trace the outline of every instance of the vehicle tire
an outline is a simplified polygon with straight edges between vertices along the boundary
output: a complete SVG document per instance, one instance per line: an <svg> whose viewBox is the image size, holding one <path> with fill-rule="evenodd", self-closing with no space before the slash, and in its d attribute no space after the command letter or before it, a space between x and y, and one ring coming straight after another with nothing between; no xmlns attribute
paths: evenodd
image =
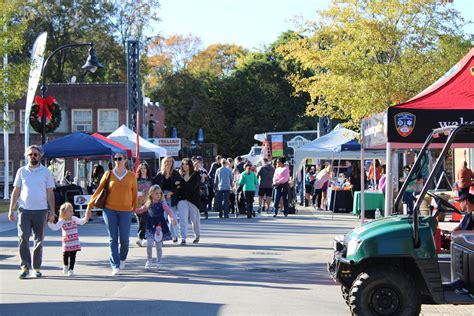
<svg viewBox="0 0 474 316"><path fill-rule="evenodd" d="M354 282L350 290L349 297L349 305L353 315L395 315L406 316L419 315L421 308L421 298L415 282L409 275L397 269L389 269L391 270L381 271L370 270L365 273L361 273Z"/></svg>
<svg viewBox="0 0 474 316"><path fill-rule="evenodd" d="M350 297L349 292L350 292L350 288L346 287L342 285L341 284L341 289L342 295L344 300L349 307L350 303L349 298Z"/></svg>

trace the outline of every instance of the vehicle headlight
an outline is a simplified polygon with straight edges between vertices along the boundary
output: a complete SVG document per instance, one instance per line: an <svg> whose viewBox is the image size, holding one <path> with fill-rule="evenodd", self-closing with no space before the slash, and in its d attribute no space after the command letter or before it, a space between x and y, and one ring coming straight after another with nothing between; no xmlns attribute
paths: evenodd
<svg viewBox="0 0 474 316"><path fill-rule="evenodd" d="M359 240L354 238L350 240L349 241L347 247L347 254L345 255L349 256L353 255L357 250L361 243L361 240Z"/></svg>

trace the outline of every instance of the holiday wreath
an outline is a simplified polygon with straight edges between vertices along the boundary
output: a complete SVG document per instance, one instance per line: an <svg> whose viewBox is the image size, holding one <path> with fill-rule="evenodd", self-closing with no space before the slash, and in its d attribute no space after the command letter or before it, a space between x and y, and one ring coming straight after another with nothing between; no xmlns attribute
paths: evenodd
<svg viewBox="0 0 474 316"><path fill-rule="evenodd" d="M59 127L61 120L61 107L52 96L47 96L49 97L43 99L41 96L36 96L34 102L32 106L30 115L29 120L32 127L36 132L41 133L42 131L42 116L44 115L46 118L46 133L51 133Z"/></svg>

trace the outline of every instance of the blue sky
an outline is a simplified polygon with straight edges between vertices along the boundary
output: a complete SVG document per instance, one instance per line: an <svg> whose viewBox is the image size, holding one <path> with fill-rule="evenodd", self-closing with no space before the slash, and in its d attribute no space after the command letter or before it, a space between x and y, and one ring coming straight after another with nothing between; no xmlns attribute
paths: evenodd
<svg viewBox="0 0 474 316"><path fill-rule="evenodd" d="M173 34L193 34L201 38L204 47L214 43L234 43L245 47L249 49L258 48L263 45L272 43L281 33L289 29L295 29L292 19L296 16L302 16L310 21L315 19L317 10L326 9L331 0L161 0L161 7L159 11L161 21L154 27L154 31L166 36ZM474 0L454 0L453 6L460 11L466 20L474 20ZM474 26L470 25L466 31L474 34Z"/></svg>

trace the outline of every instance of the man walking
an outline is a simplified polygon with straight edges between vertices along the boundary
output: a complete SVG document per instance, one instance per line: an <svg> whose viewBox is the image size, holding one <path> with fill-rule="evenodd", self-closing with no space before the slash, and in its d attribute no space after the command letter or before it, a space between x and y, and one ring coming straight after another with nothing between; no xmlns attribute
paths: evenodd
<svg viewBox="0 0 474 316"><path fill-rule="evenodd" d="M262 159L263 166L257 171L257 176L259 180L259 190L258 188L259 204L258 213L265 210L265 204L267 205L267 211L269 211L270 207L272 193L273 185L272 187L273 180L273 176L275 171L273 167L269 162L267 158ZM264 197L266 203L263 204ZM262 203L264 208L262 210Z"/></svg>
<svg viewBox="0 0 474 316"><path fill-rule="evenodd" d="M224 157L221 161L221 167L216 170L215 175L214 183L216 188L215 208L219 213L219 217L229 218L229 200L230 190L232 186L233 178L233 174L231 170L226 167L227 163L226 159ZM222 212L222 209L224 209L224 214Z"/></svg>
<svg viewBox="0 0 474 316"><path fill-rule="evenodd" d="M18 219L19 253L21 262L21 272L18 278L23 279L29 275L29 271L33 268L36 277L42 277L40 270L42 261L42 254L44 233L48 215L48 205L49 207L49 222L54 223L55 210L54 195L53 191L55 184L50 170L40 163L43 154L42 147L35 145L31 145L27 150L28 165L22 167L17 171L14 183L14 188L12 192L8 217L12 223L14 220L14 211L18 201L19 208ZM33 256L33 262L31 259L31 255L29 247L29 241L32 230L33 232L34 241Z"/></svg>
<svg viewBox="0 0 474 316"><path fill-rule="evenodd" d="M214 162L211 165L209 171L209 191L208 206L208 210L212 210L212 200L216 198L215 197L216 191L217 189L214 184L215 182L215 176L217 169L221 167L221 165L222 155L217 155ZM216 207L214 203L214 205L214 210Z"/></svg>

